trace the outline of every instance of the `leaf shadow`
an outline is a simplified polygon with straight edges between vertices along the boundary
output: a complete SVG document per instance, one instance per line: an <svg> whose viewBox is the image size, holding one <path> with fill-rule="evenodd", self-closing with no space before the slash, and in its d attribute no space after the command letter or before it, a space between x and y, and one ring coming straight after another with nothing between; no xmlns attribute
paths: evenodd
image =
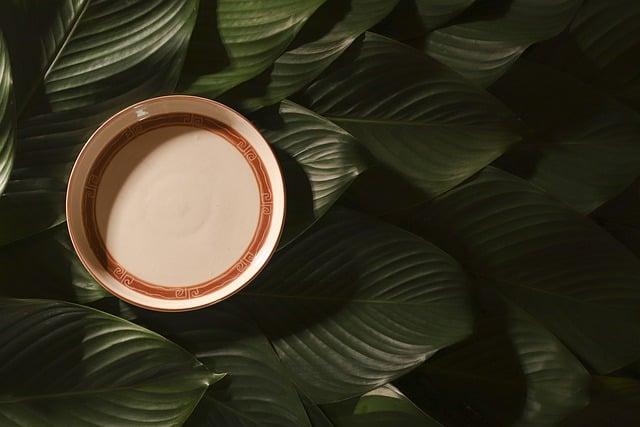
<svg viewBox="0 0 640 427"><path fill-rule="evenodd" d="M446 425L463 427L469 425L480 426L513 425L518 422L526 404L527 387L526 380L518 354L509 335L509 326L506 302L494 291L488 288L486 284L476 282L472 287L474 326L474 333L463 341L441 351L415 371L394 382L407 396L424 410ZM500 407L502 411L495 411L495 407Z"/></svg>
<svg viewBox="0 0 640 427"><path fill-rule="evenodd" d="M305 23L300 31L289 45L284 53L309 43L317 41L330 32L347 14L351 9L351 4L352 0L330 0L323 3L311 16ZM256 76L234 87L220 96L220 100L241 110L244 108L242 101L251 98L258 98L267 94L267 91L272 80L272 74L275 67L275 61L266 69Z"/></svg>
<svg viewBox="0 0 640 427"><path fill-rule="evenodd" d="M222 70L230 64L230 59L227 51L223 44L219 28L218 17L218 9L217 0L201 0L194 28L192 32L186 55L185 61L183 66L178 88L183 89L187 87L195 81L200 75L213 74Z"/></svg>

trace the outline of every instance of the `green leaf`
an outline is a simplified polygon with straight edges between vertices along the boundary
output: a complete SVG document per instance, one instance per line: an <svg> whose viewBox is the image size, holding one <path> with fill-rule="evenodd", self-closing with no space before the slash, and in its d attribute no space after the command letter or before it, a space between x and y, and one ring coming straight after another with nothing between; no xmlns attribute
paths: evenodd
<svg viewBox="0 0 640 427"><path fill-rule="evenodd" d="M484 299L472 338L453 348L445 350L433 358L411 375L418 376L424 386L433 388L438 395L445 395L455 401L460 400L462 405L471 407L490 425L550 426L556 425L568 415L583 408L589 401L588 390L590 376L581 364L556 338L531 316L513 304L489 293Z"/></svg>
<svg viewBox="0 0 640 427"><path fill-rule="evenodd" d="M9 178L13 163L16 120L15 115L15 104L13 90L13 84L8 52L5 45L1 31L0 34L0 194L3 192Z"/></svg>
<svg viewBox="0 0 640 427"><path fill-rule="evenodd" d="M367 33L362 43L356 44L345 54L346 65L335 68L333 72L313 83L302 95L302 103L351 133L384 165L402 176L430 197L443 193L487 165L504 152L511 143L519 139L517 123L509 111L485 91L467 83L456 74L412 48L375 34Z"/></svg>
<svg viewBox="0 0 640 427"><path fill-rule="evenodd" d="M389 17L377 30L395 39L404 40L417 38L425 35L436 28L441 26L460 14L475 2L475 0L401 0L396 8Z"/></svg>
<svg viewBox="0 0 640 427"><path fill-rule="evenodd" d="M532 135L524 142L513 146L511 151L498 162L499 166L528 180L579 211L586 214L621 192L640 175L640 115L615 101L602 95L567 75L534 63L520 60L508 73L492 86L491 91L532 127Z"/></svg>
<svg viewBox="0 0 640 427"><path fill-rule="evenodd" d="M0 239L0 246L11 243L57 226L65 221L65 186L60 183L47 179L36 179L23 181L10 181L6 192L0 198Z"/></svg>
<svg viewBox="0 0 640 427"><path fill-rule="evenodd" d="M468 79L483 86L488 86L505 72L530 45L555 36L561 32L570 22L582 0L514 0L480 2L470 9L460 22L431 32L421 43L425 53L455 70Z"/></svg>
<svg viewBox="0 0 640 427"><path fill-rule="evenodd" d="M326 405L322 407L336 427L394 427L402 424L408 426L438 427L442 425L423 412L408 399L401 392L391 385L386 385L354 399L330 405Z"/></svg>
<svg viewBox="0 0 640 427"><path fill-rule="evenodd" d="M497 284L503 292L552 331L583 360L600 372L611 372L640 358L640 315L636 307L640 300L640 261L598 226L523 180L507 173L489 167L469 181L446 194L424 209L416 228L476 274Z"/></svg>
<svg viewBox="0 0 640 427"><path fill-rule="evenodd" d="M343 52L348 48L355 39L386 16L399 0L329 0L321 6L303 27L294 46L277 58L272 67L256 79L238 87L223 97L223 101L229 102L244 110L254 110L264 106L273 104L295 93L311 82Z"/></svg>
<svg viewBox="0 0 640 427"><path fill-rule="evenodd" d="M420 364L436 351L462 339L471 331L472 321L469 309L465 275L454 260L434 246L411 234L346 210L337 209L330 212L301 238L277 254L257 281L235 297L248 304L298 388L316 403L327 403L353 397L380 386L401 375Z"/></svg>
<svg viewBox="0 0 640 427"><path fill-rule="evenodd" d="M301 399L306 410L308 416L311 423L312 427L334 427L334 425L318 405L305 396L301 394Z"/></svg>
<svg viewBox="0 0 640 427"><path fill-rule="evenodd" d="M205 25L212 26L217 30L214 34L208 33L210 39L198 41L193 50L194 64L186 69L211 69L210 73L192 77L186 90L188 93L214 98L241 83L259 74L270 66L285 50L300 30L305 22L325 0L203 0L201 6L203 16L208 17ZM212 55L209 62L206 55ZM207 64L198 64L204 60Z"/></svg>
<svg viewBox="0 0 640 427"><path fill-rule="evenodd" d="M190 418L187 425L233 426L270 426L295 427L310 426L305 410L294 387L268 341L258 328L253 319L238 306L237 301L230 300L200 311L189 313L154 313L137 309L138 321L170 338L191 352L212 371L227 373L226 377L207 392Z"/></svg>
<svg viewBox="0 0 640 427"><path fill-rule="evenodd" d="M618 377L594 376L591 401L585 409L570 417L560 424L562 426L589 427L634 425L640 417L640 382L634 379Z"/></svg>
<svg viewBox="0 0 640 427"><path fill-rule="evenodd" d="M52 2L45 7L13 2L12 27L13 39L7 40L14 70L30 69L21 78L21 88L16 94L20 109L14 179L19 180L37 179L31 186L38 186L39 178L57 179L63 184L77 154L91 132L111 114L132 103L156 95L171 92L175 87L182 65L197 10L197 0L137 0L124 3L104 1L78 2L62 1ZM49 214L46 219L19 223L33 214L33 203L29 201L16 203L10 210L15 216L10 221L25 235L34 234L55 224L64 215L63 208ZM43 194L42 203L47 211L54 205L51 200L55 195ZM20 34L27 34L32 43L26 43ZM34 204L39 199L32 193Z"/></svg>
<svg viewBox="0 0 640 427"><path fill-rule="evenodd" d="M612 199L592 213L591 217L635 254L640 257L640 181L636 181L617 197Z"/></svg>
<svg viewBox="0 0 640 427"><path fill-rule="evenodd" d="M638 45L640 41L640 3L626 0L586 0L578 11L567 32L559 37L534 49L532 57L565 71L601 89L640 110L640 62L638 62Z"/></svg>
<svg viewBox="0 0 640 427"><path fill-rule="evenodd" d="M3 2L0 8L0 26L3 30L10 53L11 59L11 66L13 70L18 111L22 112L30 100L41 87L46 75L51 72L59 53L64 48L80 19L86 10L90 0L52 0L45 3L26 0L12 0Z"/></svg>
<svg viewBox="0 0 640 427"><path fill-rule="evenodd" d="M144 422L159 425L178 425L187 418L209 385L217 381L222 376L211 373L190 354L158 335L125 321L97 311L70 304L44 300L20 300L0 299L0 316L2 324L0 336L0 423L4 426L76 425L139 425Z"/></svg>
<svg viewBox="0 0 640 427"><path fill-rule="evenodd" d="M287 196L287 207L285 227L281 243L285 243L290 241L311 225L331 207L351 183L366 167L364 153L351 135L331 122L290 101L284 101L279 106L276 114L266 111L254 117L263 135L274 147L284 173Z"/></svg>
<svg viewBox="0 0 640 427"><path fill-rule="evenodd" d="M90 303L111 295L98 284L82 265L73 248L68 235L66 225L62 225L50 231L42 233L30 239L26 239L0 249L0 295L19 298L47 298L68 300L73 302Z"/></svg>

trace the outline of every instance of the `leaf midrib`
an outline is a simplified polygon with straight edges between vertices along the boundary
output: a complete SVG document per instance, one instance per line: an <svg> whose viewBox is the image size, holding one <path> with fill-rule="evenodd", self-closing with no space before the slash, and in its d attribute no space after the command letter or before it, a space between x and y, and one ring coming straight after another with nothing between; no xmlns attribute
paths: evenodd
<svg viewBox="0 0 640 427"><path fill-rule="evenodd" d="M157 383L170 382L173 378L178 376L173 374L164 377L126 386L116 387L109 387L100 389L82 390L34 395L29 396L5 399L0 396L0 404L4 404L17 403L45 399L66 398L66 397L90 395L120 391L133 390L144 386L148 386Z"/></svg>
<svg viewBox="0 0 640 427"><path fill-rule="evenodd" d="M496 126L477 125L469 124L440 123L436 122L429 123L420 121L417 118L415 121L401 120L377 119L371 119L355 117L346 117L326 115L324 118L334 122L345 122L375 124L402 126L431 127L456 128L469 128L487 130L494 130L497 128L502 129L516 133L515 130L510 129L509 126L500 127L496 122Z"/></svg>
<svg viewBox="0 0 640 427"><path fill-rule="evenodd" d="M354 303L358 304L379 305L409 306L418 307L424 307L435 304L443 303L445 301L437 300L433 301L417 302L375 300L363 299L353 299L346 297L342 298L338 297L310 296L300 295L293 295L269 293L249 292L243 292L238 294L239 297L264 298L268 298L292 300L297 300L332 303Z"/></svg>
<svg viewBox="0 0 640 427"><path fill-rule="evenodd" d="M19 119L22 115L29 104L31 99L39 86L48 76L77 28L84 14L88 8L90 0L85 0L81 8L64 38L64 40L57 47L54 55L50 58L49 62L39 75L37 80L34 80L29 90L25 96L25 102L21 104L19 109L16 113L16 117Z"/></svg>

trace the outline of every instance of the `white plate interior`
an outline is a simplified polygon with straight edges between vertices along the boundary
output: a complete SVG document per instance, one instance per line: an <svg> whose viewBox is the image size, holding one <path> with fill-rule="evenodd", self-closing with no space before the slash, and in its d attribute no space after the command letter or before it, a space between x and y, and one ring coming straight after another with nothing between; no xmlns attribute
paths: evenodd
<svg viewBox="0 0 640 427"><path fill-rule="evenodd" d="M107 121L91 138L79 156L70 179L67 200L68 224L74 245L86 267L111 292L137 305L160 310L186 310L210 304L235 292L254 277L264 265L277 245L284 218L284 189L280 171L270 146L249 122L233 110L212 101L190 96L170 96L148 100L125 109ZM224 287L202 296L195 295L191 298L168 300L136 292L118 281L107 272L89 246L82 220L82 194L92 164L103 149L119 132L142 119L173 112L186 112L208 116L230 127L250 143L264 164L272 190L271 221L264 243L247 268L235 279ZM231 266L244 251L256 228L260 206L260 196L256 180L247 162L235 147L221 137L206 130L193 127L178 126L158 128L136 137L117 153L106 168L97 192L96 219L106 247L113 257L131 273L154 284L179 287L205 282Z"/></svg>

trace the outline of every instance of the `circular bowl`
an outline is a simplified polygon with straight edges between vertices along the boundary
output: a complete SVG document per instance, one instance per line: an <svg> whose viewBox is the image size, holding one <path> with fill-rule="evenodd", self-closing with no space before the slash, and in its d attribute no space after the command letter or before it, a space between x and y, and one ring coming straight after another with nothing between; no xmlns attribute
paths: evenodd
<svg viewBox="0 0 640 427"><path fill-rule="evenodd" d="M215 303L238 291L252 280L265 265L277 246L284 220L285 198L282 175L275 157L269 145L251 123L238 113L219 103L199 97L175 95L145 100L118 112L97 129L79 154L69 179L66 204L67 221L72 242L84 266L103 287L116 296L137 306L160 311L178 311L191 310Z"/></svg>

